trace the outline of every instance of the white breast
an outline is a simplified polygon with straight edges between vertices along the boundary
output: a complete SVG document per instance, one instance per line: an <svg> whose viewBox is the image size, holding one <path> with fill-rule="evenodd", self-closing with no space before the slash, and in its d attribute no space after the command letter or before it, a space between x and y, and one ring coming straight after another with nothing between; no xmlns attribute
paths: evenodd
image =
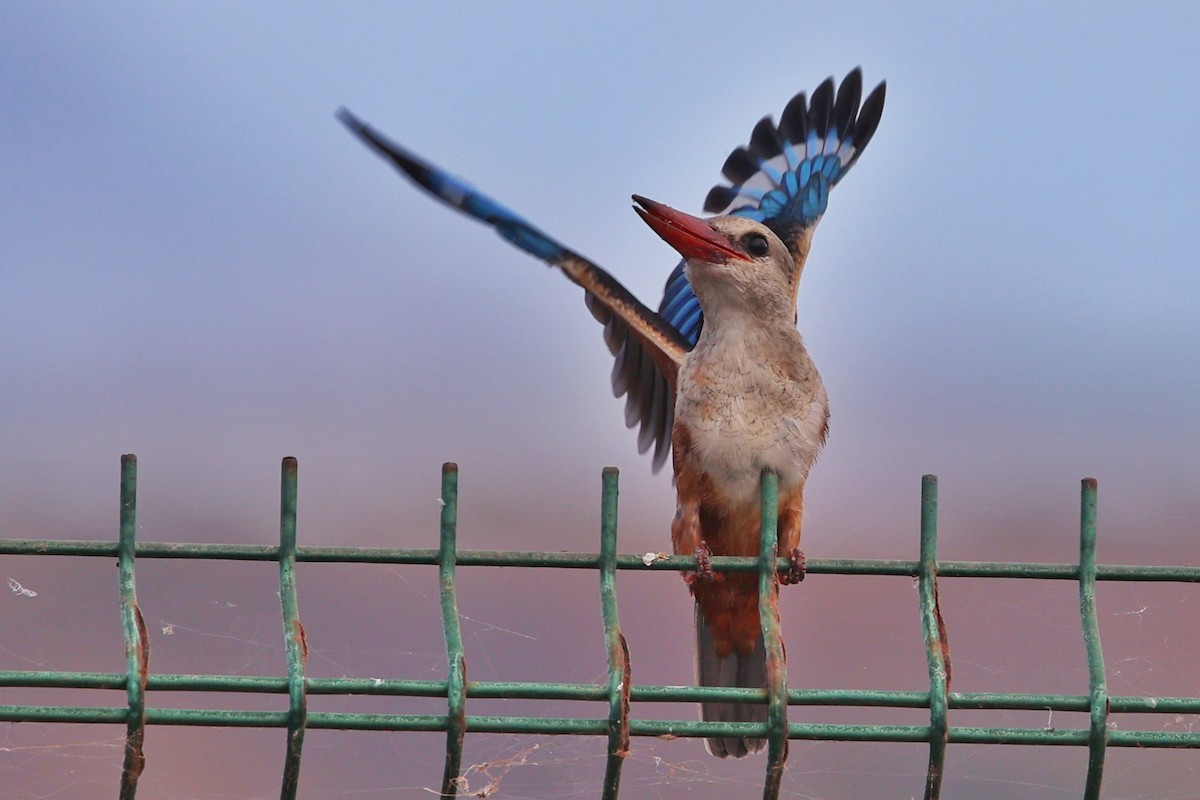
<svg viewBox="0 0 1200 800"><path fill-rule="evenodd" d="M767 467L779 474L781 489L791 488L805 480L823 442L828 415L828 399L820 377L793 327L788 335L723 337L716 341L701 341L685 360L680 371L676 403L676 419L686 426L691 436L692 453L730 501L736 503L752 502L758 495L761 471Z"/></svg>

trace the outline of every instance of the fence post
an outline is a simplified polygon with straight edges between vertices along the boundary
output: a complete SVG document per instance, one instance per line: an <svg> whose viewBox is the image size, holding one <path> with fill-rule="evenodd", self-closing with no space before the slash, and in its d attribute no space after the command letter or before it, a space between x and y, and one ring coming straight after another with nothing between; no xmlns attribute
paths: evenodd
<svg viewBox="0 0 1200 800"><path fill-rule="evenodd" d="M131 453L121 456L119 537L118 550L119 579L126 653L126 685L128 708L126 739L120 793L121 800L133 800L136 794L138 781L145 766L144 741L146 718L145 697L149 652L146 630L137 600L135 582L137 475L137 457Z"/></svg>

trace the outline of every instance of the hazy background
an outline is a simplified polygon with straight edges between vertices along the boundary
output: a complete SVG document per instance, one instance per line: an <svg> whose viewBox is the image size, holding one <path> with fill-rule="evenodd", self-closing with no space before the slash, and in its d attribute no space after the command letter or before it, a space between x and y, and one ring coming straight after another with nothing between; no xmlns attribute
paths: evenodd
<svg viewBox="0 0 1200 800"><path fill-rule="evenodd" d="M669 549L670 477L652 474L608 389L611 361L578 290L486 229L428 201L350 137L332 117L341 105L509 204L656 303L675 255L629 211L633 191L697 213L727 153L795 93L861 63L868 88L887 78L888 101L878 135L834 196L810 257L800 301L800 325L832 396L832 436L809 484L805 548L811 557L916 557L920 475L940 475L942 558L1074 561L1080 477L1099 477L1101 562L1194 564L1200 510L1196 287L1200 13L1195 4L1010 4L1003 13L887 4L611 4L601 12L553 4L113 4L11 2L0 9L0 538L116 538L119 454L140 456L139 535L145 541L275 542L280 457L299 457L301 543L435 547L440 463L461 464L461 546L595 551L602 466L622 468L621 550ZM594 573L463 569L459 587L471 679L603 681L604 652ZM440 679L445 669L433 569L302 565L298 580L314 675ZM274 565L143 561L137 570L155 672L285 674ZM909 579L814 577L784 594L791 686L920 690L927 685L915 591ZM947 580L942 585L957 691L1087 692L1074 584ZM110 559L2 558L4 575L38 595L2 594L0 668L122 671L116 571ZM1200 695L1197 588L1101 584L1099 603L1111 691L1129 695ZM151 727L140 799L277 797L284 749L283 731ZM440 781L443 735L309 732L300 789L304 798L430 797ZM122 757L122 727L30 725L0 727L0 786L16 800L115 797ZM600 739L468 735L469 785L500 798L598 797L604 761ZM925 746L794 743L783 786L786 798L920 797ZM1084 748L949 747L945 798L1077 798L1085 780ZM691 681L691 601L673 575L621 575L620 607L638 683ZM759 797L764 760L714 761L694 741L634 740L623 798ZM1200 759L1195 751L1136 751L1109 749L1106 798L1200 798ZM285 709L286 697L150 695L152 706ZM1083 715L954 713L951 724L1087 727ZM312 698L312 709L438 712L438 701ZM924 712L792 710L792 720L923 723ZM121 693L3 691L0 702L121 705ZM478 703L469 712L602 715L603 706ZM1113 718L1120 727L1191 731L1198 718ZM637 715L694 717L693 707L634 708Z"/></svg>

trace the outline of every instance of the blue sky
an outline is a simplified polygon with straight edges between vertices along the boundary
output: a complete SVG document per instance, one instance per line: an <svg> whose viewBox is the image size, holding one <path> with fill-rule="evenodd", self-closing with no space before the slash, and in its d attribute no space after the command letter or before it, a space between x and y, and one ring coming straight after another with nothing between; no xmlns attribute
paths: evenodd
<svg viewBox="0 0 1200 800"><path fill-rule="evenodd" d="M461 463L465 546L591 550L600 467L622 468L623 550L665 549L673 495L667 475L652 476L608 388L609 356L576 288L486 230L422 197L352 139L332 117L343 104L408 147L471 181L606 268L654 305L674 256L629 210L634 191L696 213L726 154L795 93L861 64L867 85L888 79L888 101L877 138L832 196L800 289L800 327L828 386L833 412L830 441L810 480L805 546L811 556L913 557L919 475L941 476L944 557L1071 561L1078 480L1092 473L1101 480L1102 560L1180 563L1192 557L1196 528L1200 315L1195 314L1199 103L1195 53L1200 13L1193 4L1030 3L989 10L955 4L835 6L691 3L580 8L562 4L166 4L9 3L0 8L0 337L0 441L0 521L8 538L108 538L115 520L118 454L140 455L145 539L271 541L279 457L301 458L303 542L428 546L439 463ZM968 766L947 762L965 797L1022 797L1002 778L1031 753L985 753ZM840 751L830 746L793 768L794 796L839 796ZM683 644L659 678L687 681L687 598L678 585L628 588L671 600ZM1149 795L1181 785L1169 756L1140 756L1125 773ZM846 595L851 660L877 603L870 591ZM83 579L55 607L73 627L96 601ZM1078 796L1073 768L1040 772L1042 796ZM1146 657L1155 678L1182 679L1165 665L1197 651L1169 637L1166 653ZM1022 675L1025 667L981 645L980 675ZM210 796L152 756L146 780ZM526 669L503 641L488 643L476 660ZM1158 610L1199 608L1187 595L1128 600ZM177 574L163 578L157 596L188 614ZM822 607L822 587L806 585L792 618ZM182 670L197 669L177 639L159 649ZM979 598L964 601L960 625L996 612ZM223 796L256 797L255 778L237 784L229 770ZM271 640L270 617L238 636L246 645ZM920 777L920 755L900 748L894 763ZM728 785L694 783L693 797L723 796ZM759 764L707 770L754 780ZM364 797L390 785L359 769ZM310 635L345 672L353 659ZM224 594L198 580L193 606ZM54 655L5 644L57 669ZM62 563L32 573L53 586ZM281 669L240 656L251 673ZM1059 674L1052 653L1033 675ZM363 579L383 593L394 575ZM566 663L592 680L596 664ZM514 629L568 623L537 618ZM527 621L533 595L512 614ZM642 788L669 795L665 779ZM29 636L15 620L3 635Z"/></svg>

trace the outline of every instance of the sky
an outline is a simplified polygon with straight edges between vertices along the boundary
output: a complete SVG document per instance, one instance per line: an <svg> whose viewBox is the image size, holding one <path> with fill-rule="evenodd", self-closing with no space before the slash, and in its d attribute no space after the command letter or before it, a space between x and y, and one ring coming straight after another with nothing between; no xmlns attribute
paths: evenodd
<svg viewBox="0 0 1200 800"><path fill-rule="evenodd" d="M300 458L300 543L434 548L440 464L460 464L461 547L595 551L601 468L621 468L621 551L668 550L673 494L668 473L653 474L609 389L610 357L576 287L483 227L423 197L347 134L332 115L341 106L505 203L611 272L652 306L676 257L629 209L633 192L697 213L728 152L795 94L861 64L866 86L889 82L879 133L831 198L800 287L799 325L832 399L831 436L807 486L804 548L810 557L916 558L920 475L939 475L941 558L1068 562L1076 559L1079 479L1099 479L1101 563L1194 564L1200 496L1196 201L1200 12L1194 4L1016 3L989 10L957 4L626 4L128 4L11 2L0 9L0 539L115 539L120 454L139 455L139 537L146 541L273 543L277 535L279 459ZM143 562L137 572L155 672L284 675L275 570L270 564ZM314 676L442 677L444 670L435 576L429 569L302 565L298 581ZM464 570L460 601L472 679L603 681L604 649L593 574ZM926 681L916 596L908 579L812 577L782 600L791 687L921 689ZM945 579L942 588L958 691L1087 692L1074 585ZM3 575L37 594L5 593L0 614L0 669L120 671L123 661L115 572L107 560L4 556ZM1122 695L1196 695L1200 643L1185 622L1200 613L1196 587L1105 583L1098 594L1111 691ZM283 759L282 731L151 727L139 798L257 798L277 795ZM441 778L441 735L312 732L306 742L301 797L425 797ZM0 779L13 799L114 796L121 767L119 727L26 724L0 731ZM597 797L604 763L598 740L468 735L469 781L498 798ZM920 797L926 756L921 746L793 742L783 797ZM947 798L1078 798L1085 775L1084 750L952 745L947 754ZM637 683L691 681L691 601L673 575L621 575L619 601ZM764 761L713 761L696 741L633 741L622 797L758 797ZM1110 751L1106 797L1200 798L1200 770L1190 752ZM314 710L437 711L428 701L314 698ZM284 698L150 696L152 705L283 708ZM3 703L121 704L120 696L5 690ZM1086 719L1001 712L952 724L1086 726ZM1159 716L1116 721L1123 728L1191 730L1198 718ZM921 715L871 711L836 720L922 724ZM791 719L822 721L833 711L792 707ZM471 713L525 713L481 700ZM644 711L692 718L690 707Z"/></svg>

